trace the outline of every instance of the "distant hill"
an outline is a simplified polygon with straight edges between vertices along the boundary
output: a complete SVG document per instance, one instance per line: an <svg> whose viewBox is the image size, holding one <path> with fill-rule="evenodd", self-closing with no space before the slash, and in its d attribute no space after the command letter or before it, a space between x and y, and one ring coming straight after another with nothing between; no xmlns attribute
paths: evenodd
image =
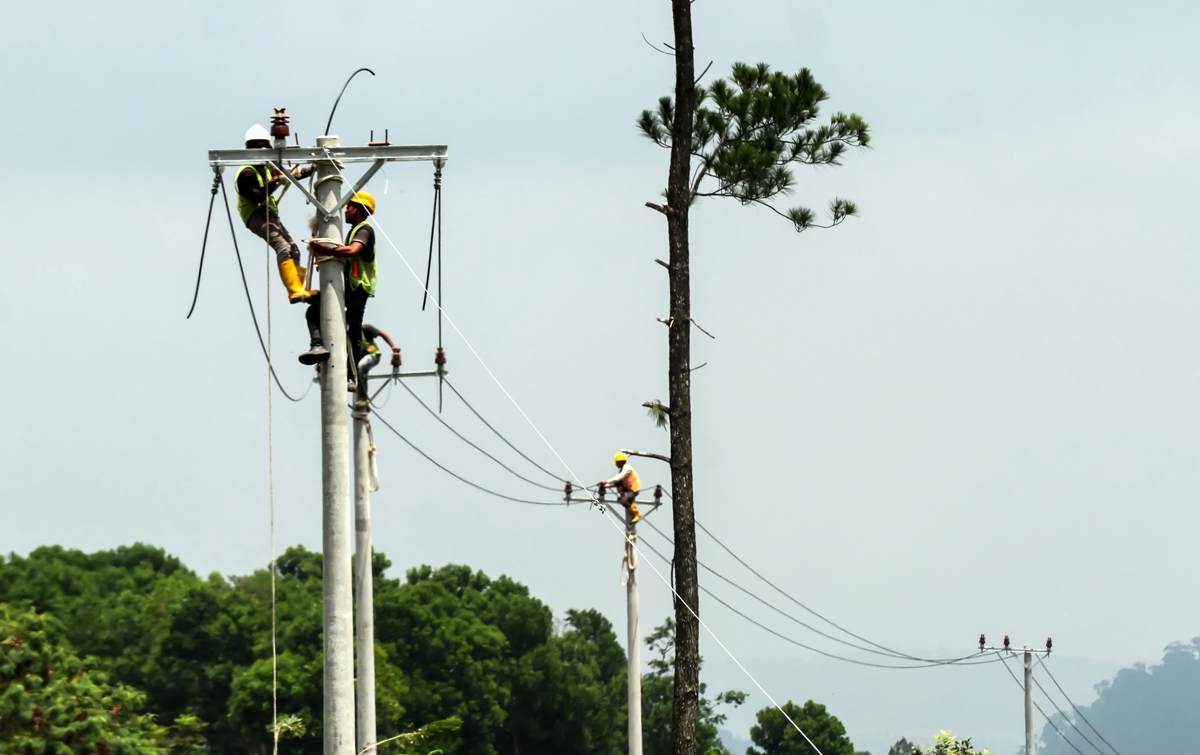
<svg viewBox="0 0 1200 755"><path fill-rule="evenodd" d="M1035 699L1062 734L1049 725L1043 728L1038 755L1079 755L1064 738L1085 755L1115 755L1109 744L1121 755L1197 755L1200 751L1200 640L1200 636L1189 643L1175 643L1165 649L1162 663L1148 667L1143 664L1120 670L1113 679L1096 686L1100 697L1092 704L1074 711L1042 670L1035 670L1035 677L1065 715L1060 715L1035 688Z"/></svg>

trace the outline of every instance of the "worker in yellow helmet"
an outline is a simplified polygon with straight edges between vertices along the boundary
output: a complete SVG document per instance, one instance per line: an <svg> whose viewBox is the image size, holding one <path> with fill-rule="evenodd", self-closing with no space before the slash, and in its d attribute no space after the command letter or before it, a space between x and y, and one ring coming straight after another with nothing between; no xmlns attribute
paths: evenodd
<svg viewBox="0 0 1200 755"><path fill-rule="evenodd" d="M345 258L345 300L348 343L351 344L353 365L357 365L363 358L363 341L362 326L367 300L375 295L377 282L377 269L375 235L368 218L375 213L376 201L372 194L362 191L354 194L345 206L345 222L352 228L346 235L344 244L336 247L321 247L313 249L315 253ZM366 392L364 384L359 392Z"/></svg>
<svg viewBox="0 0 1200 755"><path fill-rule="evenodd" d="M619 491L618 503L631 511L632 515L631 521L635 523L640 519L640 513L636 505L635 500L640 490L640 480L638 474L628 462L626 454L618 452L614 457L614 462L618 470L617 475L601 483L608 488L616 487Z"/></svg>
<svg viewBox="0 0 1200 755"><path fill-rule="evenodd" d="M272 194L283 182L282 174L264 163L244 166L238 169L235 180L238 212L246 227L269 244L276 254L279 273L291 303L305 302L315 298L319 292L303 288L307 270L300 266L300 252L279 217L278 200ZM244 143L247 149L270 149L272 145L270 134L260 125L255 125L246 133ZM301 179L310 176L314 169L310 166L294 171L293 175Z"/></svg>

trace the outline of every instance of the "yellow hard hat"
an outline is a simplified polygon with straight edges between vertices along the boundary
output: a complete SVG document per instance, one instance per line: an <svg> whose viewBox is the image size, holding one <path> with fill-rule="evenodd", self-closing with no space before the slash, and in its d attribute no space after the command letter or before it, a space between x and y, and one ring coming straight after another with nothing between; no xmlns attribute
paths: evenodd
<svg viewBox="0 0 1200 755"><path fill-rule="evenodd" d="M360 205L366 209L373 215L376 207L376 202L373 195L365 191L361 191L355 193L348 202Z"/></svg>
<svg viewBox="0 0 1200 755"><path fill-rule="evenodd" d="M614 455L614 462L623 462L627 461L627 454L619 452Z"/></svg>

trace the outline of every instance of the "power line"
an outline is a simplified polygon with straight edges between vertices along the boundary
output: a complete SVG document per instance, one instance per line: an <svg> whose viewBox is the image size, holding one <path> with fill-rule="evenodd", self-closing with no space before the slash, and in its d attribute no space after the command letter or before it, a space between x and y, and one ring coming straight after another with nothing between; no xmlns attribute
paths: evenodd
<svg viewBox="0 0 1200 755"><path fill-rule="evenodd" d="M1037 703L1033 701L1033 705L1043 717L1043 718L1078 755L1084 755L1084 753L1062 733L1054 723L1045 713ZM996 652L997 655L1006 671L1007 671L1017 685L1023 690L1024 687L1013 672L1008 666L1006 660L1000 652Z"/></svg>
<svg viewBox="0 0 1200 755"><path fill-rule="evenodd" d="M913 656L874 642L845 628L806 605L785 591L752 567L727 546L697 520L698 527L741 565L777 592L807 612L848 635L879 649L887 652L899 658L929 663L951 659L929 659Z"/></svg>
<svg viewBox="0 0 1200 755"><path fill-rule="evenodd" d="M1100 755L1108 755L1093 743L1066 715L1045 690L1035 676L1031 675L1031 679L1038 688L1055 709L1065 722L1069 724L1081 737L1090 746Z"/></svg>
<svg viewBox="0 0 1200 755"><path fill-rule="evenodd" d="M1080 709L1065 692L1044 662L1044 658L1039 660L1042 667L1063 696L1078 715L1081 720L1117 755L1122 754L1093 726Z"/></svg>
<svg viewBox="0 0 1200 755"><path fill-rule="evenodd" d="M258 323L249 289L237 240L235 228L224 183L219 174L218 179L226 211L240 274L254 326L264 357L268 362L270 373L282 394L289 400L293 402L298 402L304 399L311 388L311 382L303 394L298 398L291 396L282 385L274 369Z"/></svg>
<svg viewBox="0 0 1200 755"><path fill-rule="evenodd" d="M377 411L373 411L374 416L394 434L420 455L443 471L462 482L481 491L493 496L510 501L525 504L545 506L569 506L568 502L548 502L528 500L509 496L496 492L470 481L454 472L435 460L419 448L398 431L380 415Z"/></svg>
<svg viewBox="0 0 1200 755"><path fill-rule="evenodd" d="M429 414L453 434L465 443L485 456L519 479L534 486L555 492L561 492L561 487L553 487L542 484L523 476L483 449L468 439L452 427L436 412L423 401L415 393L403 380L397 380L401 385Z"/></svg>
<svg viewBox="0 0 1200 755"><path fill-rule="evenodd" d="M508 446L524 459L552 478L558 481L559 477L539 464L520 450L481 416L453 385L446 377L444 382L459 399L481 422Z"/></svg>
<svg viewBox="0 0 1200 755"><path fill-rule="evenodd" d="M889 669L914 669L950 665L979 665L996 662L992 660L974 663L966 662L980 654L975 654L959 658L938 660L909 658L909 660L922 660L920 664L900 666L867 662L834 654L806 644L782 634L759 622L731 605L702 585L701 590L734 613L762 629L790 643L833 659L864 666ZM888 655L880 651L859 646L823 632L799 620L701 562L697 561L698 565L722 580L776 612L822 636L861 651L883 655ZM667 542L673 544L669 537L647 520L645 523ZM648 548L665 560L664 556L647 543Z"/></svg>

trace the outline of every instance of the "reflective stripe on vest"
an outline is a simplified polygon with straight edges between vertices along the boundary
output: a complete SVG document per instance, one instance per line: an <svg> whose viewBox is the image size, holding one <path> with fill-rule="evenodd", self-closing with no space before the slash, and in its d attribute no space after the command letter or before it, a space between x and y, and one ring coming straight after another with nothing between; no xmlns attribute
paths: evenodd
<svg viewBox="0 0 1200 755"><path fill-rule="evenodd" d="M258 181L258 185L266 190L269 181L263 177L269 170L266 165L260 166L247 165L240 167L235 175L235 190L238 196L238 212L244 224L248 223L249 219L262 205L254 202L241 194L240 189L237 185L237 179L245 169L249 168L253 173ZM277 199L273 196L268 195L267 205L271 214L278 218L278 208Z"/></svg>
<svg viewBox="0 0 1200 755"><path fill-rule="evenodd" d="M633 492L635 493L640 491L640 480L635 470L630 466L628 476L620 481L620 485L623 492Z"/></svg>
<svg viewBox="0 0 1200 755"><path fill-rule="evenodd" d="M349 259L348 278L351 289L364 289L368 295L374 296L376 291L377 275L377 268L376 259L368 262L361 259L358 254ZM346 238L345 245L348 246L352 244L358 231L365 226L369 226L368 220L355 225Z"/></svg>

